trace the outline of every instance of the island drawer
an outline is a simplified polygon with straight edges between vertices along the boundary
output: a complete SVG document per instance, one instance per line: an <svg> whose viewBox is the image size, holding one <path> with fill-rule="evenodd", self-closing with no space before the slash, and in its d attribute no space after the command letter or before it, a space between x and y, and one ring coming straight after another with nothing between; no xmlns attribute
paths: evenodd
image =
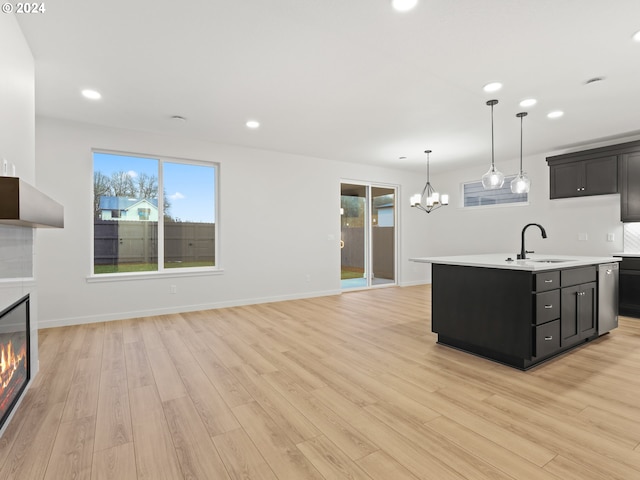
<svg viewBox="0 0 640 480"><path fill-rule="evenodd" d="M592 282L596 281L597 275L597 271L595 266L588 266L588 267L568 269L561 271L561 286L563 287L577 285L579 284Z"/></svg>
<svg viewBox="0 0 640 480"><path fill-rule="evenodd" d="M560 287L560 271L552 271L548 272L539 273L535 275L535 291L539 292L544 291L555 289Z"/></svg>
<svg viewBox="0 0 640 480"><path fill-rule="evenodd" d="M535 301L536 309L535 318L535 324L542 324L560 317L560 290L556 289L551 291L535 294Z"/></svg>
<svg viewBox="0 0 640 480"><path fill-rule="evenodd" d="M560 349L560 320L558 319L539 326L535 327L535 341L533 353L535 357L540 357L551 354Z"/></svg>

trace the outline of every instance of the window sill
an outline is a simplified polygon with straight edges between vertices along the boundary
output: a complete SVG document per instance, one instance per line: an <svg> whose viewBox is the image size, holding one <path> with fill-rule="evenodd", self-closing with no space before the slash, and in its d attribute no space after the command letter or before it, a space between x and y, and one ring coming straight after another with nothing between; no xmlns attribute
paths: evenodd
<svg viewBox="0 0 640 480"><path fill-rule="evenodd" d="M529 206L530 202L528 201L526 202L509 203L495 204L479 205L469 206L460 206L459 208L463 210L475 210L488 209L503 208L516 207L516 208Z"/></svg>
<svg viewBox="0 0 640 480"><path fill-rule="evenodd" d="M0 287L12 287L17 285L22 286L35 286L36 282L34 277L9 277L0 279Z"/></svg>
<svg viewBox="0 0 640 480"><path fill-rule="evenodd" d="M87 283L93 283L114 282L138 280L146 280L166 278L182 278L187 277L210 276L220 275L224 273L223 269L217 268L205 269L201 268L195 269L184 268L179 271L169 271L165 270L161 272L156 271L150 272L128 273L109 273L97 275L91 275L86 277Z"/></svg>

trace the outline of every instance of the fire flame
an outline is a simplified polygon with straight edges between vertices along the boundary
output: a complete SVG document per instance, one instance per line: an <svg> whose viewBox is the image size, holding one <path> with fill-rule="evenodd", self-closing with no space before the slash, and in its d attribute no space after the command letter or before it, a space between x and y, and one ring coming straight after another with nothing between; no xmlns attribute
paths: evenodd
<svg viewBox="0 0 640 480"><path fill-rule="evenodd" d="M26 355L26 345L23 345L19 352L16 354L11 341L8 344L0 346L0 373L1 389L3 390L8 386L15 371L19 368L22 361Z"/></svg>

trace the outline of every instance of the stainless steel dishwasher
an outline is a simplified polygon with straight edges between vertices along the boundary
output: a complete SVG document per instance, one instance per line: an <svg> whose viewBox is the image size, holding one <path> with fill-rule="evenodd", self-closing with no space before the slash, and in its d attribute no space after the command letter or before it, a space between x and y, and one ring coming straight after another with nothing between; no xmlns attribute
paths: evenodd
<svg viewBox="0 0 640 480"><path fill-rule="evenodd" d="M617 262L616 263L602 264L598 265L598 334L603 335L618 326L618 310L619 266Z"/></svg>

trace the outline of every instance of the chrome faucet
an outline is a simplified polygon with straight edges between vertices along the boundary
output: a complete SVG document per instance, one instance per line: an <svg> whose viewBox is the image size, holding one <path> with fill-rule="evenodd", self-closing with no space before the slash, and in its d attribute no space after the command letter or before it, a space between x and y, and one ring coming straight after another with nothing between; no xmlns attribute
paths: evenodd
<svg viewBox="0 0 640 480"><path fill-rule="evenodd" d="M520 254L517 255L517 259L521 259L523 260L527 258L526 255L528 253L535 253L532 251L526 251L525 246L525 232L529 226L538 226L541 231L542 238L548 238L545 230L540 224L534 223L529 223L522 229L521 238L521 249Z"/></svg>

